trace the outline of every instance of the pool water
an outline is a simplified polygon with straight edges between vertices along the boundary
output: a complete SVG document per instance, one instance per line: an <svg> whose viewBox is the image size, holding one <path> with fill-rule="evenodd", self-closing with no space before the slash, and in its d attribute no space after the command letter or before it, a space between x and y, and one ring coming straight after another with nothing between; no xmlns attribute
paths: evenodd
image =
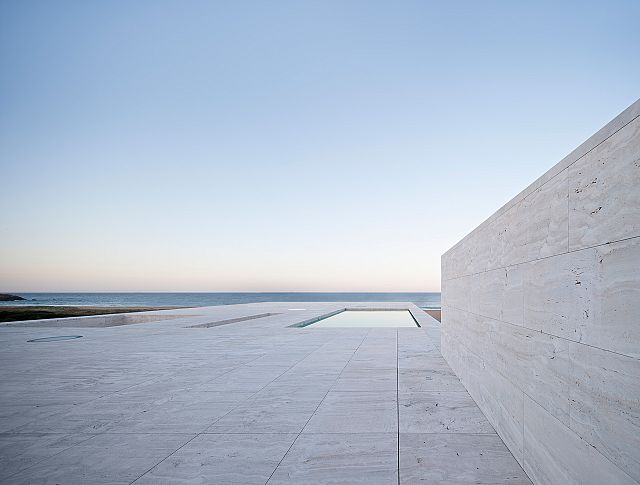
<svg viewBox="0 0 640 485"><path fill-rule="evenodd" d="M419 326L411 314L408 310L347 310L318 321L310 325L312 327L324 327L328 328L349 327L414 327Z"/></svg>

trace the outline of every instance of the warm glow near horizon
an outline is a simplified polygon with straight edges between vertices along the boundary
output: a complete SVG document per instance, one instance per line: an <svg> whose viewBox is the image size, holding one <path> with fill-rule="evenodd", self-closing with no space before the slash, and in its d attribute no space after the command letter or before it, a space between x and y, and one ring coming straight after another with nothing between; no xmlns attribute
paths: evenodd
<svg viewBox="0 0 640 485"><path fill-rule="evenodd" d="M4 2L0 13L0 291L440 291L440 255L638 97L638 4L622 1L619 6L507 3L491 8L484 4L360 3L330 1L317 3L174 3L152 2L75 4Z"/></svg>
<svg viewBox="0 0 640 485"><path fill-rule="evenodd" d="M72 250L48 245L45 250L39 249L37 244L20 247L0 270L1 291L284 291L439 291L439 258L426 258L421 261L414 261L412 256L429 245L429 241L411 241L401 236L393 240L370 237L371 245L360 249L353 247L358 241L335 240L301 245L292 234L290 243L285 240L278 250L266 241L209 248L172 240L168 234L160 234L157 243L143 251L134 253L133 249L145 244L145 236L130 235L124 241L109 240L99 241L83 238ZM34 254L44 254L39 261L34 260ZM436 253L440 249L434 244L431 251ZM190 247L190 252L183 252L184 247ZM206 240L216 237L212 233ZM13 282L10 286L3 282Z"/></svg>

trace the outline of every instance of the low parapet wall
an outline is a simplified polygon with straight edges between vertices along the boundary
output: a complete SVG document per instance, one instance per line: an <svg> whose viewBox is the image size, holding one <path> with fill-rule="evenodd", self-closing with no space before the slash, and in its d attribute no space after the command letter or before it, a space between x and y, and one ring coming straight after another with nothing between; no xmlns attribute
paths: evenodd
<svg viewBox="0 0 640 485"><path fill-rule="evenodd" d="M591 483L640 483L640 103L640 99L521 193L442 256L442 353L533 481L540 484Z"/></svg>

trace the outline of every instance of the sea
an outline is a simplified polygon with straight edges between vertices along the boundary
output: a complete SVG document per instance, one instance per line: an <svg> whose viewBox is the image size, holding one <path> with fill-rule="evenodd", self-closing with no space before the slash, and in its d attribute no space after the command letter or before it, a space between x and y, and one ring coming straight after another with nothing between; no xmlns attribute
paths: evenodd
<svg viewBox="0 0 640 485"><path fill-rule="evenodd" d="M366 302L371 301L386 302L409 301L424 309L440 309L440 293L423 293L419 292L403 293L379 293L365 292L361 293L343 292L336 293L324 292L287 292L253 293L232 292L192 293L185 292L171 293L152 292L154 293L10 293L26 299L22 301L0 302L0 305L95 306L141 306L152 307L175 306L208 306L263 302L313 302L336 301Z"/></svg>

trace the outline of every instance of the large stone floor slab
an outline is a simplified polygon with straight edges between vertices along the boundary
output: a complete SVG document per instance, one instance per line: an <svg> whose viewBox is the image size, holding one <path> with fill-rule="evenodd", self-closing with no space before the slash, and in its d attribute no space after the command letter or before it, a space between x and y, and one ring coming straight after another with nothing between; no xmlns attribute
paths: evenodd
<svg viewBox="0 0 640 485"><path fill-rule="evenodd" d="M362 433L358 434L302 434L295 442L269 481L269 485L280 484L359 484L368 485L397 483L397 475L398 465L397 461L398 445L396 433Z"/></svg>
<svg viewBox="0 0 640 485"><path fill-rule="evenodd" d="M130 483L147 472L157 463L193 438L196 435L176 434L105 434L98 435L69 448L6 479L4 483L14 483L27 485L38 484L121 484Z"/></svg>
<svg viewBox="0 0 640 485"><path fill-rule="evenodd" d="M410 303L297 303L234 305L162 312L176 317L117 327L0 327L0 483L98 483L334 484L450 483L529 483L524 473L439 353L439 323ZM338 328L290 327L346 307L353 307L410 309L422 328ZM58 335L83 335L75 340L35 343L27 340ZM209 326L212 322L231 321L225 325ZM263 314L268 316L249 319L243 317Z"/></svg>
<svg viewBox="0 0 640 485"><path fill-rule="evenodd" d="M424 483L453 485L474 484L513 484L523 485L531 483L512 455L497 435L453 434L412 434L400 433L400 484Z"/></svg>
<svg viewBox="0 0 640 485"><path fill-rule="evenodd" d="M466 391L454 391L452 392L416 392L407 394L399 393L399 414L400 420L399 425L400 433L474 433L479 434L484 433L493 434L494 430L477 405Z"/></svg>
<svg viewBox="0 0 640 485"><path fill-rule="evenodd" d="M279 434L204 434L199 436L153 468L136 482L140 484L191 483L226 485L244 484L251 485L261 485L265 484L295 439L297 435Z"/></svg>
<svg viewBox="0 0 640 485"><path fill-rule="evenodd" d="M341 433L392 432L397 431L397 395L394 391L353 392L331 391L327 395L304 430L305 433Z"/></svg>

